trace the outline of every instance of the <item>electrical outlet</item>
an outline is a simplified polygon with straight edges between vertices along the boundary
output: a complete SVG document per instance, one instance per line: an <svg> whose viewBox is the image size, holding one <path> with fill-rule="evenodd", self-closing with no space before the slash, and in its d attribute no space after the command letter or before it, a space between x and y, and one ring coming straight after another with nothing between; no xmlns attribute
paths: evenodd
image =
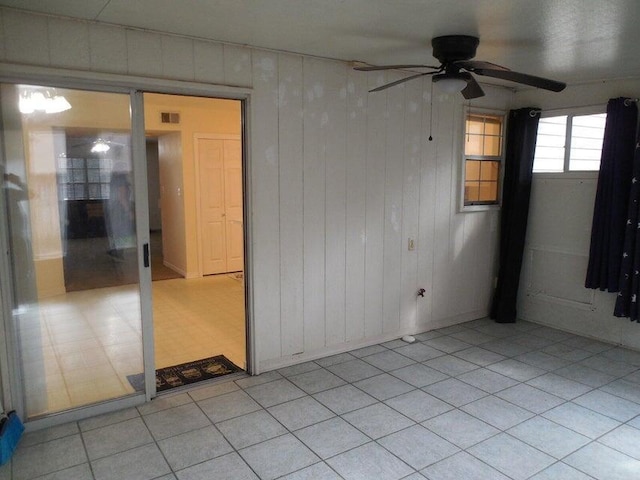
<svg viewBox="0 0 640 480"><path fill-rule="evenodd" d="M410 238L408 240L408 249L409 251L413 251L415 250L415 246L414 239Z"/></svg>

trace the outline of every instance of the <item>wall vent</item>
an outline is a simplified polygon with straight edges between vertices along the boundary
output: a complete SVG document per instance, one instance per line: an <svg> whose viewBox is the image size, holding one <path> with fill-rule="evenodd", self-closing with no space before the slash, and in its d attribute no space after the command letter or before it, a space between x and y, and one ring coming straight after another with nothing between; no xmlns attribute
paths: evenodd
<svg viewBox="0 0 640 480"><path fill-rule="evenodd" d="M168 124L179 124L180 122L180 114L176 112L161 112L161 123Z"/></svg>

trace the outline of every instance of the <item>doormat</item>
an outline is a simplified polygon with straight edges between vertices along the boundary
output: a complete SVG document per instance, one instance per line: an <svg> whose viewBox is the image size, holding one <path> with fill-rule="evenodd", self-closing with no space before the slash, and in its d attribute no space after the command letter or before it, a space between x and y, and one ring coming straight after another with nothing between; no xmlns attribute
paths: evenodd
<svg viewBox="0 0 640 480"><path fill-rule="evenodd" d="M229 374L244 371L222 355L218 355L200 360L163 368L156 370L156 389L158 392ZM128 381L136 391L144 391L144 374L140 373L127 376Z"/></svg>

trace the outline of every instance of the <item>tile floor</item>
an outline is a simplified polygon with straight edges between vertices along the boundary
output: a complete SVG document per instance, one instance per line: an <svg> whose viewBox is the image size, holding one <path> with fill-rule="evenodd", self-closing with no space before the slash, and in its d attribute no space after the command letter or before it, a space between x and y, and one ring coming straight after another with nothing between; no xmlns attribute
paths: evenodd
<svg viewBox="0 0 640 480"><path fill-rule="evenodd" d="M176 279L153 282L153 303L156 357L156 368L170 366L208 357L214 355L223 354L242 369L246 368L246 344L245 321L244 286L243 281L236 279L234 274L224 274L192 279Z"/></svg>
<svg viewBox="0 0 640 480"><path fill-rule="evenodd" d="M417 335L418 342L410 344L397 340L239 380L222 382L160 397L140 407L24 435L11 463L0 469L0 479L28 480L32 479L245 480L249 479L324 480L485 480L581 480L585 479L628 480L640 478L640 353L526 322L503 326L484 319Z"/></svg>
<svg viewBox="0 0 640 480"><path fill-rule="evenodd" d="M62 410L135 393L126 376L143 372L139 294L137 284L72 292L41 300L36 309L22 313L18 318L20 345L25 361L23 365L28 415L33 416ZM156 369L222 354L245 369L245 334L244 289L242 282L227 275L219 275L193 279L178 279L153 282L153 302L156 356Z"/></svg>

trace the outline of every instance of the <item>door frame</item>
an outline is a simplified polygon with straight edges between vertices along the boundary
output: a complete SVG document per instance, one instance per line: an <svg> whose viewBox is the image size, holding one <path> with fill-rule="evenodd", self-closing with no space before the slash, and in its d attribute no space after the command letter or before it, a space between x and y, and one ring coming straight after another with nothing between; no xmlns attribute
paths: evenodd
<svg viewBox="0 0 640 480"><path fill-rule="evenodd" d="M204 276L202 245L203 247L202 232L202 211L200 201L201 195L200 180L199 139L226 140L239 140L241 143L241 147L244 151L244 144L242 134L214 134L194 133L194 171L197 177L195 184L195 195L198 200L196 203L196 235L198 254L198 274L200 278ZM241 159L242 165L242 172L243 178L245 177L244 152ZM245 209L244 201L245 199L245 186L243 181L243 218ZM243 224L243 237L244 235L244 222ZM242 121L242 110L241 112L241 123Z"/></svg>
<svg viewBox="0 0 640 480"><path fill-rule="evenodd" d="M250 212L251 206L249 138L250 138L251 89L193 82L165 80L153 78L0 63L0 83L47 85L54 87L129 94L131 101L132 155L133 159L138 253L142 257L145 243L149 244L148 219L147 177L143 93L150 93L239 100L241 104L244 224L245 290L246 364L248 373L255 372L256 346L254 342L253 287L251 271L252 260ZM146 393L102 402L54 414L27 422L25 426L28 431L35 430L135 406L149 401L157 395L155 383L155 365L150 268L145 268L139 256L140 289L143 355ZM20 369L17 364L18 344L9 301L12 286L5 286L4 281L0 291L0 338L5 338L0 343L0 384L2 388L2 398L5 409L15 409L24 419L24 392ZM6 233L7 220L4 207L4 195L0 195L0 227ZM0 254L0 273L8 272L10 267L9 256ZM4 233L0 237L0 246L8 245ZM3 248L2 252L8 252L8 248Z"/></svg>

